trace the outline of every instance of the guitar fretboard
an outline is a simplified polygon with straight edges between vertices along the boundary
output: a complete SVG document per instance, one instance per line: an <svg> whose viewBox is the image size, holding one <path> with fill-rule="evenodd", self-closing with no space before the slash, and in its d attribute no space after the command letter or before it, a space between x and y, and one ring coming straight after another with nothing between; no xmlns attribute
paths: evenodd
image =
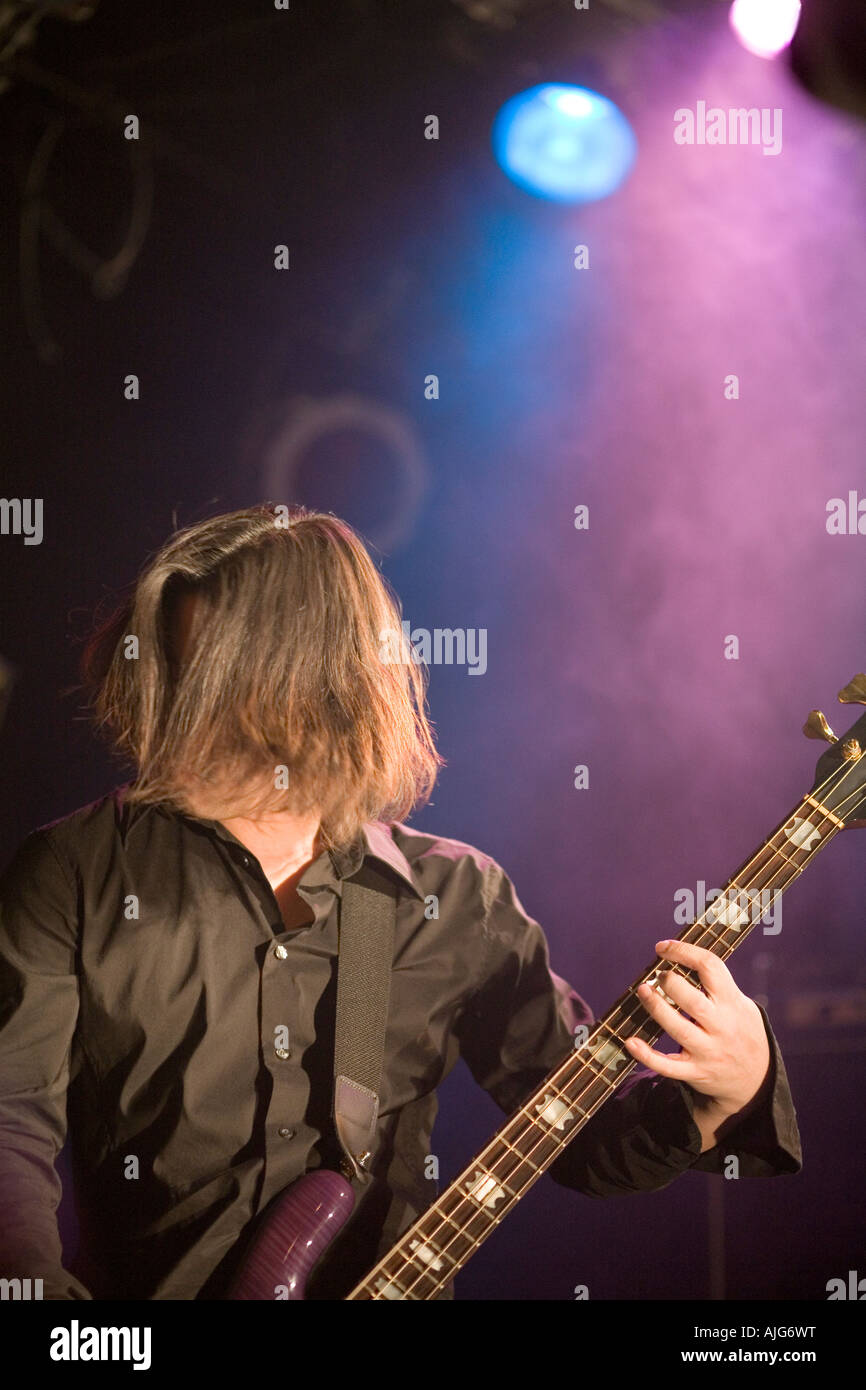
<svg viewBox="0 0 866 1390"><path fill-rule="evenodd" d="M482 1150L351 1293L349 1299L429 1300L436 1297L522 1196L531 1187L638 1064L624 1046L625 1039L640 1037L652 1045L663 1032L636 997L637 986L646 983L664 993L659 982L660 971L672 970L700 988L697 973L657 957L593 1028L583 1045L573 1048ZM827 783L806 796L732 876L701 916L681 933L678 940L706 948L725 961L758 924L775 895L782 893L846 823L827 803L829 782L835 783L834 805L845 814L837 792L846 775L844 764Z"/></svg>

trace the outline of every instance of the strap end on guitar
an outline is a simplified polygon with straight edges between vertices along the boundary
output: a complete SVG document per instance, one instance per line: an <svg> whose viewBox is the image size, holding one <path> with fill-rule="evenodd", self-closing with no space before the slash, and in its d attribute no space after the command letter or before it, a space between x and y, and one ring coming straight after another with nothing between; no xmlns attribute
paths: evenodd
<svg viewBox="0 0 866 1390"><path fill-rule="evenodd" d="M341 1075L336 1078L334 1108L334 1120L338 1136L344 1152L343 1171L347 1178L355 1178L363 1184L369 1183L371 1175L365 1166L371 1157L379 1107L379 1098L374 1092L345 1076Z"/></svg>

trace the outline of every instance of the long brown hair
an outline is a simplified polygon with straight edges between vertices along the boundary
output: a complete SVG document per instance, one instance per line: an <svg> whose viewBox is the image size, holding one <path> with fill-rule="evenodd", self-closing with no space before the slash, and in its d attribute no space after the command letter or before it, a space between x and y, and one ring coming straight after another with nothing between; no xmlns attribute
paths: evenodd
<svg viewBox="0 0 866 1390"><path fill-rule="evenodd" d="M301 814L320 809L322 841L337 848L350 843L365 820L400 819L429 798L440 763L425 710L425 672L402 635L400 605L352 527L330 514L265 504L206 519L173 534L142 571L130 594L91 635L81 659L81 676L95 722L139 771L126 796L131 803L166 801L184 812L216 819L286 810ZM173 633L179 598L188 592L198 596L185 661L174 660Z"/></svg>

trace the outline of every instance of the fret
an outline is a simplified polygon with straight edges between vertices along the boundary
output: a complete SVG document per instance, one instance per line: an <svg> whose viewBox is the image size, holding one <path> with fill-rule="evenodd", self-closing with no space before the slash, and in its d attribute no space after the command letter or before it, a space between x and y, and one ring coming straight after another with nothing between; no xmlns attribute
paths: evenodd
<svg viewBox="0 0 866 1390"><path fill-rule="evenodd" d="M610 1020L610 1029L617 1035L623 1037L640 1037L649 1042L660 1033L659 1027L646 1011L642 1003L633 992L635 986L612 1007L605 1019L605 1024ZM617 1012L623 1015L619 1021L615 1017ZM635 1021L639 1017L640 1021L635 1027Z"/></svg>
<svg viewBox="0 0 866 1390"><path fill-rule="evenodd" d="M442 1257L443 1253L455 1269L459 1269L468 1257L481 1241L488 1228L485 1223L477 1237L469 1232L465 1221L461 1221L443 1211L438 1204L434 1204L420 1219L407 1235L410 1239L417 1237L425 1246L430 1247L435 1243ZM403 1257L408 1263L413 1257L408 1240L404 1236ZM481 1214L476 1206L469 1210L470 1223Z"/></svg>
<svg viewBox="0 0 866 1390"><path fill-rule="evenodd" d="M744 896L751 907L752 905L751 896L746 888L736 882L736 874L721 891L724 898L731 889L735 889L738 898Z"/></svg>
<svg viewBox="0 0 866 1390"><path fill-rule="evenodd" d="M776 856L781 858L795 868L797 877L802 871L802 866L798 866L795 860L790 859L788 855L780 848L778 848L773 851Z"/></svg>
<svg viewBox="0 0 866 1390"><path fill-rule="evenodd" d="M446 1272L437 1272L422 1264L403 1258L393 1272L389 1273L390 1258L386 1263L383 1273L385 1277L397 1283L403 1290L403 1297L410 1300L423 1300L433 1297L442 1283L452 1277L453 1269Z"/></svg>
<svg viewBox="0 0 866 1390"><path fill-rule="evenodd" d="M447 1214L449 1222L473 1242L487 1231L492 1213L471 1199L462 1183L472 1181L472 1173L467 1169L439 1199L439 1214L443 1213L442 1203L450 1196L456 1204ZM422 1232L423 1237L428 1240L428 1235Z"/></svg>
<svg viewBox="0 0 866 1390"><path fill-rule="evenodd" d="M613 1011L612 1009L598 1025L598 1031L605 1030L609 1035L611 1040L620 1045L624 1043L625 1040L616 1030L609 1021Z"/></svg>
<svg viewBox="0 0 866 1390"><path fill-rule="evenodd" d="M424 1216L420 1220L427 1220L427 1218L438 1218L440 1227L444 1221L457 1232L457 1236L463 1237L467 1244L471 1246L477 1244L472 1237L467 1235L466 1228L463 1224L441 1209L437 1201L431 1208L424 1212ZM418 1226L418 1234L424 1237L424 1240L430 1243L430 1234L425 1234ZM453 1241L457 1237L448 1236L448 1244L452 1245ZM477 1211L473 1211L473 1216L477 1215ZM444 1193L445 1197L449 1193Z"/></svg>
<svg viewBox="0 0 866 1390"><path fill-rule="evenodd" d="M516 1155L521 1163L525 1163L535 1171L539 1173L544 1171L526 1155L522 1154L518 1148L517 1148L503 1137L500 1137L500 1141L508 1150Z"/></svg>
<svg viewBox="0 0 866 1390"><path fill-rule="evenodd" d="M645 1017L637 1027L631 1029L629 1036L641 1039L651 1046L659 1037L663 1031L651 1016L646 1013L641 1002L637 1001L639 1007L644 1012Z"/></svg>
<svg viewBox="0 0 866 1390"><path fill-rule="evenodd" d="M425 1300L434 1296L443 1279L447 1280L452 1274L429 1269L423 1264L415 1264L411 1258L406 1258L402 1246L391 1252L371 1282L372 1297L393 1300Z"/></svg>
<svg viewBox="0 0 866 1390"><path fill-rule="evenodd" d="M687 933L684 933L681 939L689 941L691 934L697 932L699 936L709 935L715 942L723 942L724 937L727 929L723 927L720 932L714 931L714 925L705 922L703 918L699 918L689 926ZM701 944L697 941L691 941L690 944Z"/></svg>
<svg viewBox="0 0 866 1390"><path fill-rule="evenodd" d="M514 1125L509 1128L510 1139L507 1152L494 1160L489 1166L496 1172L504 1171L512 1184L526 1190L545 1169L558 1150L559 1132L546 1126L537 1114L527 1123L529 1117L520 1114L521 1127L514 1132ZM511 1166L504 1169L499 1167L503 1163Z"/></svg>
<svg viewBox="0 0 866 1390"><path fill-rule="evenodd" d="M763 842L751 858L738 868L731 877L736 878L743 872L747 870L752 878L770 868L777 855L775 841L781 827L777 827Z"/></svg>
<svg viewBox="0 0 866 1390"><path fill-rule="evenodd" d="M568 1083L569 1087L578 1085L575 1101L569 1101L570 1108L577 1107L582 1113L578 1123L582 1125L588 1119L595 1108L610 1094L611 1080L604 1076L593 1065L583 1062L580 1070Z"/></svg>
<svg viewBox="0 0 866 1390"><path fill-rule="evenodd" d="M705 946L722 959L731 953L742 940L748 935L755 923L750 923L743 932L738 928L724 927L714 938L711 945L707 946L702 937L707 929L705 926L698 935L694 944Z"/></svg>

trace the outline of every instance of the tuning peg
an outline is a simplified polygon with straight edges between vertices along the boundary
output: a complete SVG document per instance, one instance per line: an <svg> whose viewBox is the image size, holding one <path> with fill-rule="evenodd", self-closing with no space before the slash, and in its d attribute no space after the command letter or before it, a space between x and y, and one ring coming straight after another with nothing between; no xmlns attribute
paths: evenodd
<svg viewBox="0 0 866 1390"><path fill-rule="evenodd" d="M831 744L838 743L838 738L829 725L823 713L816 709L810 712L802 731L808 738L823 740Z"/></svg>
<svg viewBox="0 0 866 1390"><path fill-rule="evenodd" d="M842 703L853 703L866 705L866 674L859 673L840 691L837 698Z"/></svg>

